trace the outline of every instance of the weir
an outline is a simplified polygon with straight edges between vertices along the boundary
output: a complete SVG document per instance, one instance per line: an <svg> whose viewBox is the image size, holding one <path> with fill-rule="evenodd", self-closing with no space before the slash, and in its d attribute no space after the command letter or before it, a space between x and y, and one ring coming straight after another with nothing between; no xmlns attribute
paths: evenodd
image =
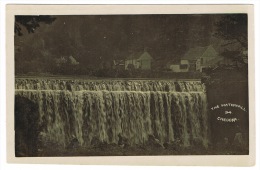
<svg viewBox="0 0 260 170"><path fill-rule="evenodd" d="M67 80L45 79L21 79L15 79L15 95L24 97L29 99L38 105L40 117L39 126L43 127L41 134L42 140L46 142L50 141L65 147L70 143L71 139L76 138L81 146L90 146L92 141L95 140L109 144L118 144L121 138L127 140L130 145L145 145L151 136L158 140L161 144L179 142L184 148L193 145L198 145L208 146L208 129L207 102L205 90L205 86L199 81L148 80Z"/></svg>

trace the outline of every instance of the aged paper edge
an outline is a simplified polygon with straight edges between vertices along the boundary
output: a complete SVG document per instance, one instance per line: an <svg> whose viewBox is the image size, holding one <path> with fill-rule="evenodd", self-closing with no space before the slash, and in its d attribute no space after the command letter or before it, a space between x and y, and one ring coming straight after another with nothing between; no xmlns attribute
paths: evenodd
<svg viewBox="0 0 260 170"><path fill-rule="evenodd" d="M6 8L6 69L6 94L7 110L6 117L7 125L6 129L7 155L7 163L48 164L79 164L102 165L174 165L178 166L182 165L189 166L253 166L255 163L255 93L254 50L254 5L7 5ZM198 155L186 156L182 155L166 156L102 156L80 157L27 157L19 158L15 157L14 142L14 77L15 79L14 70L14 15L85 15L132 14L216 14L218 13L248 13L248 52L249 56L248 61L249 73L249 118L250 122L249 127L250 131L249 136L250 140L249 155Z"/></svg>

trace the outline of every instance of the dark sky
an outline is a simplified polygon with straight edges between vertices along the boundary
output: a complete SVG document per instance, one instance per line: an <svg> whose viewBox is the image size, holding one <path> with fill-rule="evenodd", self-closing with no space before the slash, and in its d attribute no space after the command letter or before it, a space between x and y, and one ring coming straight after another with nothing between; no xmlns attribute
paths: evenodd
<svg viewBox="0 0 260 170"><path fill-rule="evenodd" d="M27 56L30 60L42 54L37 54L37 51L43 51L47 55L57 58L64 56L73 55L80 63L93 65L97 64L101 61L108 61L114 59L123 59L132 53L143 51L145 47L154 59L165 59L170 60L176 58L180 58L185 52L189 48L196 46L204 46L209 45L211 40L214 29L214 23L221 15L107 15L69 16L65 16L53 16L57 19L50 25L42 23L35 33L27 34L15 38L16 44L20 41ZM36 54L32 53L33 50Z"/></svg>

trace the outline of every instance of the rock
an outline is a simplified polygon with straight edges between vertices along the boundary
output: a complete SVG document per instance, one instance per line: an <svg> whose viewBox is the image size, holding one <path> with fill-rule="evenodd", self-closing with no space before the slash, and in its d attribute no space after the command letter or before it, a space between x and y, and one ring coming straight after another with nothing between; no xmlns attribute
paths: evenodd
<svg viewBox="0 0 260 170"><path fill-rule="evenodd" d="M103 142L98 139L97 137L93 137L91 141L91 145L95 148L103 149L103 148L107 147L108 144L107 143L103 141Z"/></svg>
<svg viewBox="0 0 260 170"><path fill-rule="evenodd" d="M38 105L34 102L24 97L16 95L15 98L15 156L19 157L28 156L37 156L38 145L39 141L38 136L39 138L39 120Z"/></svg>
<svg viewBox="0 0 260 170"><path fill-rule="evenodd" d="M166 150L169 146L169 142L168 144L167 142L163 144L163 145Z"/></svg>
<svg viewBox="0 0 260 170"><path fill-rule="evenodd" d="M156 138L152 135L149 135L148 140L148 145L150 145L156 147L160 147L165 148L161 142Z"/></svg>
<svg viewBox="0 0 260 170"><path fill-rule="evenodd" d="M75 137L74 137L66 148L69 149L77 149L79 146L79 142L77 138Z"/></svg>
<svg viewBox="0 0 260 170"><path fill-rule="evenodd" d="M243 137L242 133L238 132L239 133L236 133L234 138L233 145L239 146L243 145L244 141L243 143Z"/></svg>
<svg viewBox="0 0 260 170"><path fill-rule="evenodd" d="M120 147L125 148L129 146L130 146L129 142L127 138L121 136L121 134L118 135L119 141L118 139L118 144Z"/></svg>
<svg viewBox="0 0 260 170"><path fill-rule="evenodd" d="M224 139L224 144L227 145L229 144L229 140L226 136Z"/></svg>

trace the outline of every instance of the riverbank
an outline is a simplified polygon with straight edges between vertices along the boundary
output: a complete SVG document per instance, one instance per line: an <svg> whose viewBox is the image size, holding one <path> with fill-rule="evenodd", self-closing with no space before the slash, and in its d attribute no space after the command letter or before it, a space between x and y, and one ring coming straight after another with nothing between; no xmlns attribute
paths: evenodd
<svg viewBox="0 0 260 170"><path fill-rule="evenodd" d="M22 78L20 77L27 78L57 78L78 79L133 79L131 80L140 79L201 79L201 78L203 74L200 72L176 72L162 71L158 71L148 70L150 71L138 70L131 71L127 70L107 70L103 69L105 70L100 70L97 72L89 74L61 74L41 73L34 72L23 74L15 74L15 78Z"/></svg>
<svg viewBox="0 0 260 170"><path fill-rule="evenodd" d="M210 146L206 148L199 146L184 147L179 145L170 145L164 148L157 146L148 145L144 146L137 146L121 147L117 145L102 145L104 146L92 147L81 147L70 149L60 149L56 147L52 147L52 149L42 149L38 152L38 156L42 157L49 156L152 156L169 155L167 156L174 155L246 155L250 152L246 149L240 146L234 146L236 145L230 146L226 145Z"/></svg>

